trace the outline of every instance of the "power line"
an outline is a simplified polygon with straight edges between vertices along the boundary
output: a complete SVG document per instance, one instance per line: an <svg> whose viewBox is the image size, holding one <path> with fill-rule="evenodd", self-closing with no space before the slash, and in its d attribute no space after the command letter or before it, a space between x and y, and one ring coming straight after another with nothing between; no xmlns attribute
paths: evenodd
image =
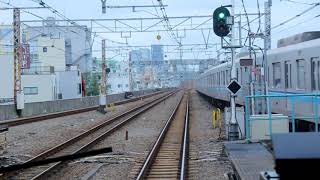
<svg viewBox="0 0 320 180"><path fill-rule="evenodd" d="M318 3L309 3L301 2L290 0L281 0L279 1L284 1L293 3L297 4L310 5L314 5Z"/></svg>
<svg viewBox="0 0 320 180"><path fill-rule="evenodd" d="M307 20L305 20L301 22L297 23L294 25L279 31L278 31L273 34L278 34L284 31L287 31L293 28L295 28L300 25L314 20L320 17L320 14L315 16L311 18L310 18Z"/></svg>
<svg viewBox="0 0 320 180"><path fill-rule="evenodd" d="M244 44L245 45L248 39L250 32L251 34L251 29L248 15L246 9L244 2L244 0L241 0L243 9L244 11L247 22L248 28L248 33L246 38Z"/></svg>
<svg viewBox="0 0 320 180"><path fill-rule="evenodd" d="M290 18L275 26L270 29L275 29L279 27L288 23L289 22L290 22L295 19L300 17L305 14L309 12L313 9L320 5L320 3L317 3L315 4L311 7L294 16Z"/></svg>
<svg viewBox="0 0 320 180"><path fill-rule="evenodd" d="M175 41L175 39L172 35L172 34L167 31L166 32L170 38L174 41ZM158 18L160 18L159 12L158 11L156 7L154 7L155 10ZM161 22L164 28L166 28L166 26L163 21ZM153 1L154 0L152 0L152 4L155 5ZM167 18L168 20L168 17ZM179 42L178 43L179 45Z"/></svg>

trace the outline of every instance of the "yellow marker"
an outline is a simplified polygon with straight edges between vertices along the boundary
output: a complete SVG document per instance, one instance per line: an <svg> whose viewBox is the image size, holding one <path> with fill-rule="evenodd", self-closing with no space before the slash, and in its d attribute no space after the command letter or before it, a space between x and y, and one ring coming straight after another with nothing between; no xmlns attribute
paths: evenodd
<svg viewBox="0 0 320 180"><path fill-rule="evenodd" d="M218 117L217 118L219 122L219 126L221 129L222 125L221 112L221 111L218 107Z"/></svg>
<svg viewBox="0 0 320 180"><path fill-rule="evenodd" d="M108 108L113 112L116 111L114 103L110 103L112 104L108 104Z"/></svg>
<svg viewBox="0 0 320 180"><path fill-rule="evenodd" d="M212 114L213 127L215 130L216 126L216 111L214 110L213 109Z"/></svg>

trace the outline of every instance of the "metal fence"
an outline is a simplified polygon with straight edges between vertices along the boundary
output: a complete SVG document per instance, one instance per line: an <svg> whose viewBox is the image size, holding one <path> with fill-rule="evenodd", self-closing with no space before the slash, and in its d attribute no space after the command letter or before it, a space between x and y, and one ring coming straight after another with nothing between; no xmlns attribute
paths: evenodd
<svg viewBox="0 0 320 180"><path fill-rule="evenodd" d="M251 129L253 121L261 120L262 121L268 121L268 130L271 137L273 131L273 127L272 122L283 119L283 115L287 116L291 122L292 126L292 133L296 132L296 128L295 125L297 120L305 120L311 122L315 124L315 132L319 132L318 124L320 119L319 116L320 112L319 108L320 104L320 94L289 94L273 92L269 95L265 95L245 96L245 115L246 139L249 140L251 139ZM253 113L251 107L250 109L250 105L252 98L254 101L266 99L267 113L259 118Z"/></svg>

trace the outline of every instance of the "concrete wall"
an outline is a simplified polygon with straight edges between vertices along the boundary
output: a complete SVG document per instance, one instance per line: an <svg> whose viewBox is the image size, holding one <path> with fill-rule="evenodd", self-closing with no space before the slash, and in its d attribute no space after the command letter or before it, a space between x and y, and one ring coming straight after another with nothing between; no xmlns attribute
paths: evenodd
<svg viewBox="0 0 320 180"><path fill-rule="evenodd" d="M29 103L25 104L25 109L23 110L22 117L34 116L44 114L69 110L89 107L93 106L98 105L99 101L99 97L95 96L93 97L88 97L75 99L61 100L43 102ZM4 120L17 118L18 116L16 113L14 105L10 105L0 105L0 120ZM111 103L117 101L124 100L124 93L119 94L107 95L107 103ZM145 90L141 91L137 91L133 92L134 96L139 96L152 93L158 91L156 90ZM161 89L164 90L169 90L167 89Z"/></svg>

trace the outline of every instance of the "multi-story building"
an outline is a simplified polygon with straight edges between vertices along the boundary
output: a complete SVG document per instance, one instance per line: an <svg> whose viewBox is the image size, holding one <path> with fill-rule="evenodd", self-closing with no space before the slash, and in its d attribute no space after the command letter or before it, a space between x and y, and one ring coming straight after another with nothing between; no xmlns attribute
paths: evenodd
<svg viewBox="0 0 320 180"><path fill-rule="evenodd" d="M65 41L63 37L54 39L47 36L39 36L34 38L32 41L36 42L37 46L32 46L33 60L29 66L23 66L21 80L21 87L25 96L25 103L35 102L52 101L58 99L70 99L82 97L82 78L78 66L67 66L66 59ZM0 51L0 80L4 85L0 90L0 102L13 101L14 91L14 61L12 41L13 33L11 26L2 26L0 29L0 44L6 46L1 46ZM25 41L25 33L22 39ZM28 53L24 54L28 55ZM24 59L26 59L26 55Z"/></svg>
<svg viewBox="0 0 320 180"><path fill-rule="evenodd" d="M23 30L24 34L24 40L30 43L31 62L39 62L43 61L39 53L39 47L43 47L43 51L45 51L45 47L51 47L56 50L62 52L59 54L64 54L66 66L79 66L81 72L90 72L92 69L92 64L91 41L91 31L85 26L63 26L56 23L54 18L48 18L43 24L42 26L28 26ZM61 49L57 47L57 43L63 43L63 48ZM47 40L50 39L50 41L43 42L43 40Z"/></svg>
<svg viewBox="0 0 320 180"><path fill-rule="evenodd" d="M107 67L110 68L110 73L108 73L107 78L107 93L110 94L116 94L121 93L127 91L129 91L129 65L128 61L122 61L119 59L108 59L107 62ZM102 71L101 64L101 59L99 58L94 58L95 60L96 71L92 74L92 76L94 80L98 79L97 83L91 81L89 87L90 91L92 91L92 89L98 90L101 84L101 69ZM95 94L99 92L96 92L92 94Z"/></svg>
<svg viewBox="0 0 320 180"><path fill-rule="evenodd" d="M37 59L33 59L32 63L31 64L31 68L44 67L50 66L54 68L57 71L64 71L66 70L66 66L65 45L65 41L62 37L58 39L52 39L49 37L38 37L37 40L37 44L38 48L36 48Z"/></svg>

